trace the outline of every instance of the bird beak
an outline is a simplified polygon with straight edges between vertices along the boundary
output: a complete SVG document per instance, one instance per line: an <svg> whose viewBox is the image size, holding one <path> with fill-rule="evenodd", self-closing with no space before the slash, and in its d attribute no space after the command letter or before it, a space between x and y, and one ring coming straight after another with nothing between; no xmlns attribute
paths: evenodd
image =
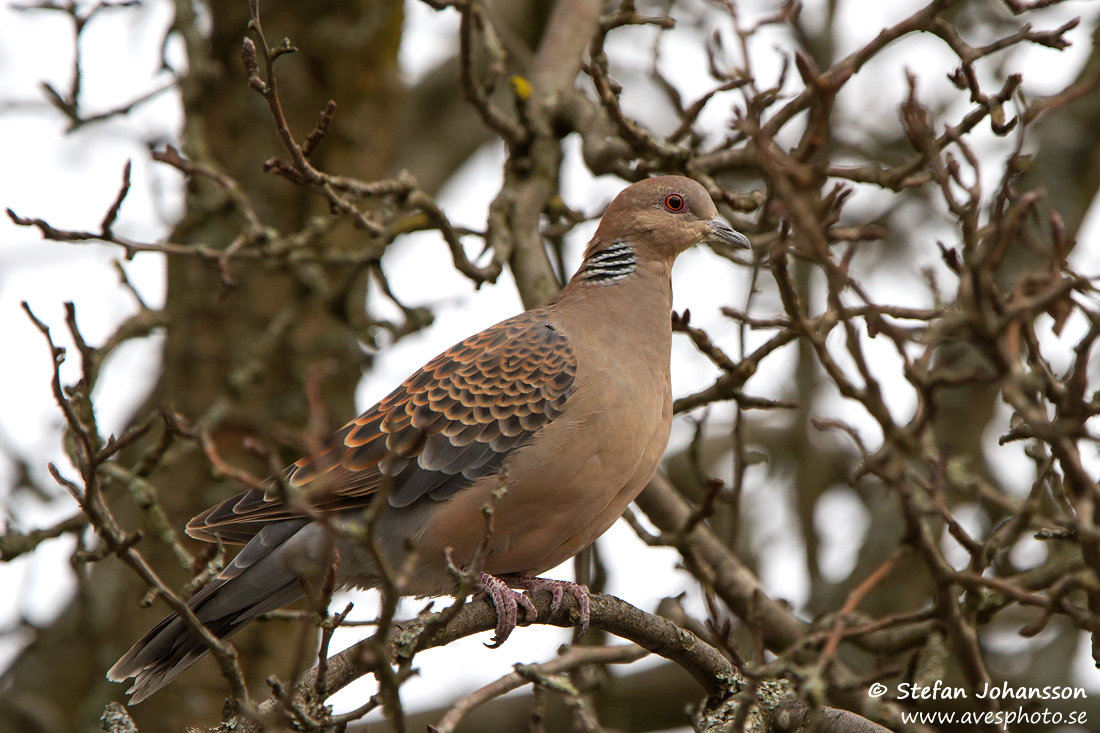
<svg viewBox="0 0 1100 733"><path fill-rule="evenodd" d="M708 221L708 228L712 236L712 241L724 243L739 249L750 249L750 243L747 237L741 233L736 231L725 222L717 218Z"/></svg>

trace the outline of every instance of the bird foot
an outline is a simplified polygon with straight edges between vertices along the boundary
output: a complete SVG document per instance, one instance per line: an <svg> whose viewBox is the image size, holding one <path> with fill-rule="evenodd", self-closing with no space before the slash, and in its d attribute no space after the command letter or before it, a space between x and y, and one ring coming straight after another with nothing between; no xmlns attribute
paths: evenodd
<svg viewBox="0 0 1100 733"><path fill-rule="evenodd" d="M551 617L558 611L565 592L569 592L577 601L580 613L581 626L580 631L581 636L588 630L590 619L590 592L586 586L572 582L521 575L504 575L499 578L510 587L534 592L541 590L549 591L552 595L550 613Z"/></svg>
<svg viewBox="0 0 1100 733"><path fill-rule="evenodd" d="M496 648L503 644L515 628L518 620L518 608L523 607L526 619L534 621L537 617L537 611L529 597L520 592L513 591L505 580L482 572L477 582L482 594L489 598L497 614L497 623L492 643L485 645L490 648Z"/></svg>

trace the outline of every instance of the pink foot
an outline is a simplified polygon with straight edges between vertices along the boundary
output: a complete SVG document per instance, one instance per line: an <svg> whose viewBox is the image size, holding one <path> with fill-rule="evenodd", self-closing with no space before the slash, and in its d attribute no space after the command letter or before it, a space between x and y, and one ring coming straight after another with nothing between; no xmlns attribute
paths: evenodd
<svg viewBox="0 0 1100 733"><path fill-rule="evenodd" d="M559 608L565 592L569 592L577 600L580 611L582 636L588 629L590 620L590 595L587 587L573 582L514 574L500 576L500 580L506 583L509 587L532 591L546 590L552 594L552 601L550 611L552 617ZM531 618L535 617L532 612Z"/></svg>
<svg viewBox="0 0 1100 733"><path fill-rule="evenodd" d="M485 644L490 648L499 647L510 635L517 625L518 617L518 608L522 605L527 619L532 620L537 619L537 611L530 599L522 593L512 590L507 581L485 573L481 573L477 582L482 594L488 596L497 613L497 623L494 636L491 644Z"/></svg>

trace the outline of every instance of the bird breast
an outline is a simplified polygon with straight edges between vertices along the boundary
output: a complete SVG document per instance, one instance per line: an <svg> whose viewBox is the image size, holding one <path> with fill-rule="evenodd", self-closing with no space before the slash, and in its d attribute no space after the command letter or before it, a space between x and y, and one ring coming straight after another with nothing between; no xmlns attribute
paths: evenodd
<svg viewBox="0 0 1100 733"><path fill-rule="evenodd" d="M486 533L485 506L493 504L493 527L483 571L496 575L511 573L539 574L567 560L605 532L652 477L667 445L671 415L666 353L661 364L644 365L637 362L580 366L576 388L564 413L538 431L530 442L507 459L499 474L482 479L436 506L417 544L422 575L426 579L446 570L439 562L448 546L456 563L465 564L474 556Z"/></svg>

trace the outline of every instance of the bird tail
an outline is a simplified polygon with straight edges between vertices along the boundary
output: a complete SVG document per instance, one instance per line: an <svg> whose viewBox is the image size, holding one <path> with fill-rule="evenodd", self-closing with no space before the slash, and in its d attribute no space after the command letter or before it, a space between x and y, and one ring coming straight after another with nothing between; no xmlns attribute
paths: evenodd
<svg viewBox="0 0 1100 733"><path fill-rule="evenodd" d="M203 624L218 638L227 638L258 616L293 602L304 595L299 579L278 550L306 524L306 519L272 523L258 533L216 579L189 600L188 605ZM165 685L207 653L208 649L201 639L191 633L179 617L173 614L160 622L140 639L107 673L108 680L120 682L132 677L137 679L129 690L131 704L139 703Z"/></svg>

